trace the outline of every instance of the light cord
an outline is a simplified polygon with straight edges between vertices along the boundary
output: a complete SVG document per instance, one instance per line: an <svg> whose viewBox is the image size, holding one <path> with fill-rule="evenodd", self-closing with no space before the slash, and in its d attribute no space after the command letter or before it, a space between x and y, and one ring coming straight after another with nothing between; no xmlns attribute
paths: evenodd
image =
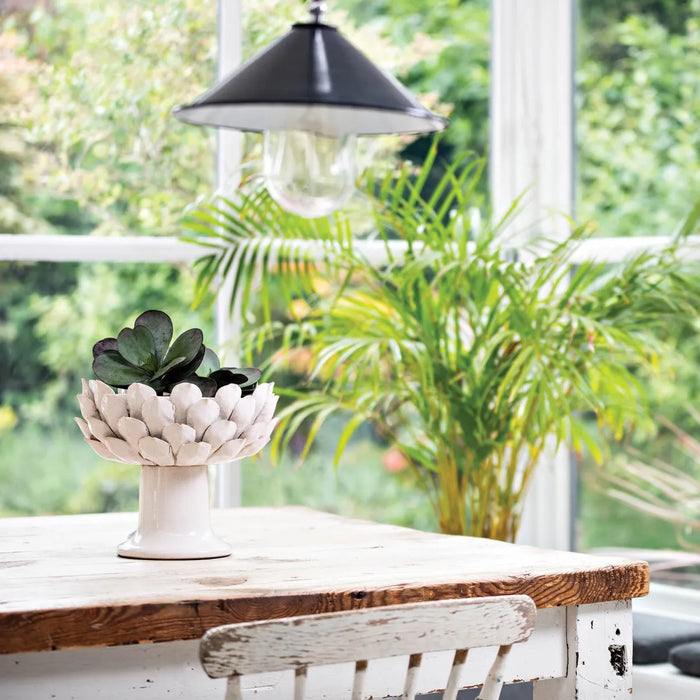
<svg viewBox="0 0 700 700"><path fill-rule="evenodd" d="M322 23L323 16L327 10L327 3L323 0L311 0L309 4L309 10L308 8L311 23L315 23L318 24Z"/></svg>

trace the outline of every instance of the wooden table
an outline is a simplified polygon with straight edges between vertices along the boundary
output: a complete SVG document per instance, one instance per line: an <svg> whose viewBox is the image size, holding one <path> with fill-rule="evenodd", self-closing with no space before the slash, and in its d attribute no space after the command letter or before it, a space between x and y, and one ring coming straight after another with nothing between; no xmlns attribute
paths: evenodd
<svg viewBox="0 0 700 700"><path fill-rule="evenodd" d="M508 672L511 680L536 679L536 700L573 698L576 691L579 700L627 697L631 686L631 600L648 592L648 568L645 562L544 550L479 539L446 536L345 518L298 507L242 508L212 513L216 532L234 546L231 558L193 561L154 561L117 558L114 547L136 526L136 513L8 519L0 520L0 667L1 699L55 697L95 697L93 684L99 679L102 698L127 698L114 675L117 666L121 683L129 683L128 697L224 697L220 687L201 673L196 660L196 642L207 628L226 623L433 599L523 593L532 597L538 608L538 623L532 637L514 657ZM179 673L178 687L165 687ZM72 685L62 691L61 678ZM126 681L129 669L136 675Z"/></svg>

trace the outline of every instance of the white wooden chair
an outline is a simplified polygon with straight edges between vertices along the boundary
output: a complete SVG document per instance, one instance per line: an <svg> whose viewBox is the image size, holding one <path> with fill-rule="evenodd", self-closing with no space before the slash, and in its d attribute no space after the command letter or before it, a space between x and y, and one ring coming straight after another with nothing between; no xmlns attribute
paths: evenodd
<svg viewBox="0 0 700 700"><path fill-rule="evenodd" d="M409 655L402 700L415 700L417 674L424 652L456 650L443 698L454 700L460 687L460 677L469 648L498 646L499 650L483 684L479 700L498 700L502 685L502 670L511 645L528 638L533 627L536 613L534 604L528 596L503 596L497 597L447 600L388 606L228 625L211 629L203 637L200 646L200 658L205 671L212 678L228 678L227 700L241 700L241 677L245 675L295 669L294 700L305 700L307 669L311 666L356 662L351 700L365 700L363 689L368 660Z"/></svg>

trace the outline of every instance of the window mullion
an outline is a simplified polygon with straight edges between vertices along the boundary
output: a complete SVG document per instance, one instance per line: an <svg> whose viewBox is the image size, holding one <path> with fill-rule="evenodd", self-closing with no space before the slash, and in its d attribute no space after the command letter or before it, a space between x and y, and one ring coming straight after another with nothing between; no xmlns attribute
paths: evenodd
<svg viewBox="0 0 700 700"><path fill-rule="evenodd" d="M242 61L242 0L218 0L218 78L222 78L236 68ZM217 296L215 310L218 345L225 350L224 361L230 366L239 363L238 349L235 345L236 338L240 337L242 313L239 303L229 310L229 302L232 284L230 278L225 280ZM241 133L228 129L219 129L217 143L217 190L229 190L235 185L242 154ZM229 507L241 505L241 474L240 463L232 463L217 466L216 487L216 503L218 507Z"/></svg>
<svg viewBox="0 0 700 700"><path fill-rule="evenodd" d="M567 222L563 216L572 214L574 173L573 146L573 90L574 20L575 0L492 0L490 127L490 187L494 214L498 219L507 212L515 199L522 196L518 214L509 225L507 232L516 249L521 238L540 233L557 239L566 235ZM567 451L561 450L540 463L525 502L520 541L541 546L568 549L572 543L571 471Z"/></svg>

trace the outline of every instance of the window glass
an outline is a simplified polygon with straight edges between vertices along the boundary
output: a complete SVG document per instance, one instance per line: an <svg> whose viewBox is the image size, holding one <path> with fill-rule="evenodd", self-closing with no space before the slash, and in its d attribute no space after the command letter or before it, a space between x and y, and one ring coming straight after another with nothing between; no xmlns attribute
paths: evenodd
<svg viewBox="0 0 700 700"><path fill-rule="evenodd" d="M3 8L0 42L2 123L0 165L10 186L0 190L0 230L11 233L62 233L98 236L179 234L182 210L200 195L209 195L213 186L215 132L182 124L168 114L173 105L191 100L214 82L216 45L216 2L205 0L114 2L105 6L85 0L58 0ZM187 311L194 295L184 272L165 266L1 263L3 350L0 378L0 436L5 454L0 483L14 483L22 469L22 446L30 443L52 483L37 481L22 497L2 505L3 513L71 512L134 507L136 472L97 459L83 443L72 421L80 376L89 376L89 348L96 338L112 334L146 308L162 308L172 314L177 328L203 324ZM403 2L333 2L328 18L380 65L396 73L427 106L451 116L452 127L439 144L441 158L448 162L452 154L469 148L485 154L487 144L489 3L485 0L437 6ZM296 502L424 527L435 527L426 503L396 457L369 427L359 431L337 473L331 467L332 450L342 426L329 423L326 437L300 466L294 443L278 467L269 467L269 454L244 467L244 503ZM249 56L305 16L306 2L244 2L244 56ZM419 161L425 154L431 139L388 138L365 143L366 160L390 159L396 154ZM246 157L259 156L259 138L246 140ZM113 497L87 497L83 492L115 488ZM44 442L31 439L39 431Z"/></svg>
<svg viewBox="0 0 700 700"><path fill-rule="evenodd" d="M578 219L596 221L601 236L670 235L689 211L698 194L700 147L697 113L700 109L700 28L697 2L657 2L653 0L627 0L616 3L588 0L580 3L577 136L578 140ZM651 421L638 427L597 467L589 455L580 459L579 547L616 546L669 549L699 545L700 533L697 511L700 477L700 438L699 327L671 323L664 331L676 352L660 359L659 373L638 377L649 391Z"/></svg>
<svg viewBox="0 0 700 700"><path fill-rule="evenodd" d="M187 270L164 264L73 264L0 262L0 390L0 515L24 515L136 509L138 502L138 468L102 460L85 444L73 417L80 414L75 395L81 392L81 377L92 378L92 345L100 338L114 336L121 328L131 324L141 310L158 307L172 316L176 334L196 325L205 331L205 339L215 337L211 322L188 309L192 295L192 278Z"/></svg>
<svg viewBox="0 0 700 700"><path fill-rule="evenodd" d="M624 0L612 3L604 0L585 0L579 4L581 16L578 28L579 52L577 74L578 100L577 127L579 184L577 213L580 221L595 221L602 236L666 235L672 233L697 196L700 170L700 131L697 127L697 115L700 111L700 4L696 1Z"/></svg>
<svg viewBox="0 0 700 700"><path fill-rule="evenodd" d="M51 2L0 3L0 234L68 234L78 236L179 235L182 212L197 196L211 192L214 175L214 132L184 125L170 115L170 108L199 94L214 78L217 0L187 0L96 3L89 0L55 0ZM74 422L81 377L91 377L91 346L100 338L114 335L147 308L160 308L172 315L176 330L202 326L211 343L214 332L204 310L192 313L193 287L189 271L170 265L136 264L0 263L0 513L4 515L102 511L137 507L138 469L100 460L84 443Z"/></svg>
<svg viewBox="0 0 700 700"><path fill-rule="evenodd" d="M182 210L198 195L210 192L214 171L214 132L185 125L170 115L172 107L199 94L213 80L216 51L216 0L149 0L96 3L89 0L58 0L0 4L0 125L12 124L12 190L0 192L0 227L5 232L107 235L177 235ZM4 162L11 159L6 146Z"/></svg>
<svg viewBox="0 0 700 700"><path fill-rule="evenodd" d="M696 408L700 403L700 381L697 374L700 361L700 323L677 323L666 326L661 335L671 344L671 351L658 357L658 369L653 372L639 372L638 378L649 398L649 419L635 427L616 444L610 435L611 453L602 455L602 461L598 464L590 454L578 455L579 475L579 510L577 528L579 548L608 547L632 547L646 549L691 549L700 546L700 524L697 508L700 496L700 414Z"/></svg>

